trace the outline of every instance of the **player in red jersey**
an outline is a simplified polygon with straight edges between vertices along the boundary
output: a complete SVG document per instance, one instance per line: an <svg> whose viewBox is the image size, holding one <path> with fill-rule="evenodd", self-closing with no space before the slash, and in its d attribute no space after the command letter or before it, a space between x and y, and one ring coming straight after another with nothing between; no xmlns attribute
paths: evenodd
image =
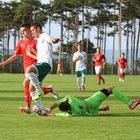
<svg viewBox="0 0 140 140"><path fill-rule="evenodd" d="M122 53L120 58L118 59L119 69L119 81L120 81L124 82L125 74L126 74L127 64L127 59L125 57L125 53Z"/></svg>
<svg viewBox="0 0 140 140"><path fill-rule="evenodd" d="M22 56L24 71L25 73L26 68L37 62L35 58L34 60L33 58L29 56L28 51L30 49L36 50L36 46L37 42L36 39L33 39L30 31L30 24L26 23L20 26L20 30L22 34L23 38L24 39L19 40L17 44L16 48L13 55L9 58L3 62L1 64L0 62L0 66L4 66L16 60L19 56L19 55L23 55ZM19 108L21 112L30 113L31 113L30 106L31 108L31 99L29 89L29 79L25 78L23 82L24 88L24 93L26 105L23 109L23 107ZM46 94L50 92L53 94L54 94L55 99L57 96L55 92L52 87L46 88L44 86L43 90L45 93Z"/></svg>
<svg viewBox="0 0 140 140"><path fill-rule="evenodd" d="M105 84L105 80L102 76L101 74L102 70L102 65L105 65L106 63L106 59L104 55L104 54L101 53L101 51L100 47L97 47L96 51L98 52L94 53L93 58L94 63L95 61L95 71L98 78L98 84L102 83L101 82L102 79L103 84Z"/></svg>

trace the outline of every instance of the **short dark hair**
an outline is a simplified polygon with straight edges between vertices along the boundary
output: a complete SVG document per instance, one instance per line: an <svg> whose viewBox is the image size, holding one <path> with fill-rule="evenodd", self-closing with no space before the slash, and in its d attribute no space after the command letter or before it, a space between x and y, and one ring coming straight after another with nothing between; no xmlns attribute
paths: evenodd
<svg viewBox="0 0 140 140"><path fill-rule="evenodd" d="M83 46L82 45L79 41L76 45L76 48L79 44L79 46Z"/></svg>
<svg viewBox="0 0 140 140"><path fill-rule="evenodd" d="M39 27L42 31L42 25L39 23L34 23L30 26L35 26L33 27L38 28Z"/></svg>
<svg viewBox="0 0 140 140"><path fill-rule="evenodd" d="M60 103L59 108L61 111L66 112L69 110L71 110L71 107L67 100L64 102Z"/></svg>
<svg viewBox="0 0 140 140"><path fill-rule="evenodd" d="M25 27L29 29L30 29L30 24L28 23L24 23L20 25L20 28Z"/></svg>
<svg viewBox="0 0 140 140"><path fill-rule="evenodd" d="M125 56L125 53L123 53L121 54Z"/></svg>

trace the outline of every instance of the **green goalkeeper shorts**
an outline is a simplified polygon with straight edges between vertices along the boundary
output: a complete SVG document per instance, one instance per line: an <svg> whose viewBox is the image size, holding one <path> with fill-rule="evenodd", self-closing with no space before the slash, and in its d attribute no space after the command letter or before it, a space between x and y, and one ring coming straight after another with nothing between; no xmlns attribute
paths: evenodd
<svg viewBox="0 0 140 140"><path fill-rule="evenodd" d="M91 113L91 115L97 115L98 114L98 110L101 104L107 97L103 92L99 91L97 92L93 95L90 97L86 99L85 100L89 108L89 113Z"/></svg>

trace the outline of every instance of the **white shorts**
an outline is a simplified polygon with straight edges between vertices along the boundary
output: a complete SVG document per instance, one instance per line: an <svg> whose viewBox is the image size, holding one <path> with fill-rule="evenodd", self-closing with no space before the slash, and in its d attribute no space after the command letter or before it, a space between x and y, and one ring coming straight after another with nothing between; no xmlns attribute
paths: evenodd
<svg viewBox="0 0 140 140"><path fill-rule="evenodd" d="M123 68L119 68L119 72L122 73L126 73L126 68L122 69Z"/></svg>
<svg viewBox="0 0 140 140"><path fill-rule="evenodd" d="M95 73L98 74L102 72L102 66L95 66Z"/></svg>

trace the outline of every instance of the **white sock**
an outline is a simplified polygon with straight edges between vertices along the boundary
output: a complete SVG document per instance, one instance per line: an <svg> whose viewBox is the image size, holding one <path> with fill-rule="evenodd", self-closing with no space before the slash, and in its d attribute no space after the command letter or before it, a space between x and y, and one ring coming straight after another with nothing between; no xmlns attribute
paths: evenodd
<svg viewBox="0 0 140 140"><path fill-rule="evenodd" d="M38 100L34 100L35 103L37 107L39 107L41 110L44 109L43 105L40 99Z"/></svg>
<svg viewBox="0 0 140 140"><path fill-rule="evenodd" d="M36 105L36 106L40 108L42 110L44 108L42 103L41 100L36 100L34 101ZM36 92L34 91L32 92L30 92L30 96L33 98L35 96Z"/></svg>
<svg viewBox="0 0 140 140"><path fill-rule="evenodd" d="M80 77L77 77L77 83L79 89L80 87Z"/></svg>
<svg viewBox="0 0 140 140"><path fill-rule="evenodd" d="M38 92L42 91L42 89L40 85L39 81L37 77L37 74L36 74L32 72L28 74L25 74L27 78L29 78L31 82L34 86L36 89L36 91L40 91Z"/></svg>
<svg viewBox="0 0 140 140"><path fill-rule="evenodd" d="M86 76L85 74L82 74L82 81L81 85L83 86L85 84Z"/></svg>

